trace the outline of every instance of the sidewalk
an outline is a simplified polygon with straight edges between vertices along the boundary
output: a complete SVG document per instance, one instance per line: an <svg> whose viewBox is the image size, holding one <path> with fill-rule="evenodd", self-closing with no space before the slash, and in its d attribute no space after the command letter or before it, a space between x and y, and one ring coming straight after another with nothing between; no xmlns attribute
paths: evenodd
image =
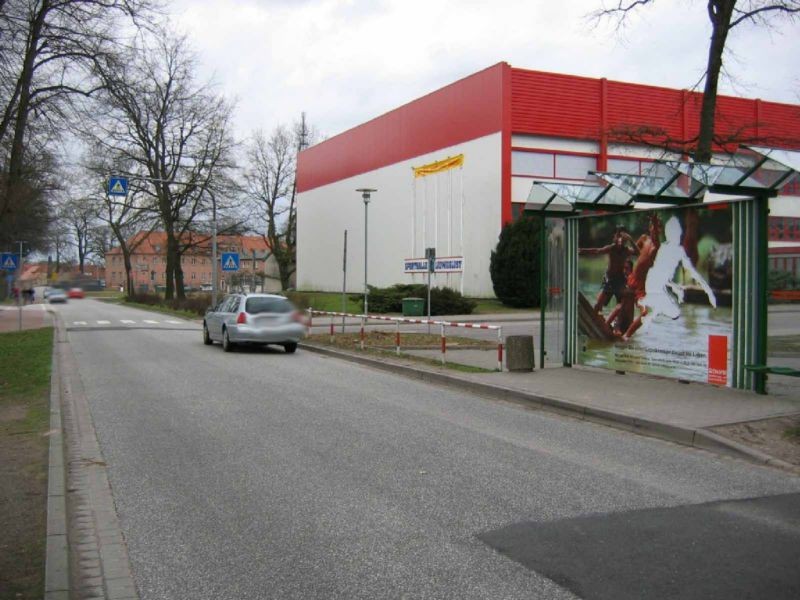
<svg viewBox="0 0 800 600"><path fill-rule="evenodd" d="M757 463L774 465L800 474L800 469L764 452L715 433L712 428L779 417L800 415L800 384L796 394L779 396L759 395L749 392L695 383L688 384L672 380L634 374L620 375L610 371L578 367L554 367L525 373L465 373L441 367L432 366L389 354L379 355L333 349L319 344L303 343L305 349L373 366L423 380L455 387L470 392L515 401L580 418L679 443L741 458ZM496 361L496 356L490 352L485 352L487 361ZM448 351L448 356L457 361L455 352ZM429 351L414 351L423 355Z"/></svg>
<svg viewBox="0 0 800 600"><path fill-rule="evenodd" d="M35 329L52 325L52 319L51 315L47 310L46 305L42 303L36 303L22 306L22 329ZM19 311L18 306L4 305L0 307L0 333L12 331L17 331L19 327Z"/></svg>

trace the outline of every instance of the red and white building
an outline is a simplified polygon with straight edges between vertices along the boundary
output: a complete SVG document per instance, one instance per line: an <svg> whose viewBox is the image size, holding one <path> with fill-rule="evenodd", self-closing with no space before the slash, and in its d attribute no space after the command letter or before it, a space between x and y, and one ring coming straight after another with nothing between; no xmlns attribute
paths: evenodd
<svg viewBox="0 0 800 600"><path fill-rule="evenodd" d="M364 205L356 188L375 188L369 207L369 284L381 286L424 279L406 259L425 257L425 248L435 247L437 257L451 257L449 272L437 274L435 285L449 285L471 296L493 296L488 264L502 225L524 212L533 179L584 181L590 170L639 173L654 159L665 157L663 150L631 141L619 132L651 128L674 140L690 140L698 131L701 94L681 90L520 69L501 62L302 151L298 159L298 211L297 288L303 290L341 291L343 231L348 230L348 292L362 291L364 273ZM766 101L720 96L717 109L717 134L771 146L800 149L800 106ZM770 204L773 216L800 217L800 183L793 182Z"/></svg>

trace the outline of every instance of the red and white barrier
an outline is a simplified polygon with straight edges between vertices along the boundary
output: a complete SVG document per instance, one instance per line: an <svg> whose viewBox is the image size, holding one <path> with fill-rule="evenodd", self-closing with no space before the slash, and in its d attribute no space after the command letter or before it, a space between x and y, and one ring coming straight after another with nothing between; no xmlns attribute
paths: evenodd
<svg viewBox="0 0 800 600"><path fill-rule="evenodd" d="M396 354L400 356L400 324L411 324L434 325L440 326L441 346L441 363L446 365L446 327L492 330L498 331L497 351L498 365L497 370L502 372L503 352L503 345L502 326L479 323L454 322L423 319L414 319L403 317L392 317L380 315L354 314L329 311L320 311L307 308L309 331L312 326L313 315L350 318L360 320L360 330L359 337L361 350L365 349L365 327L368 320L395 322L395 344ZM330 322L330 338L332 343L335 334L333 320Z"/></svg>

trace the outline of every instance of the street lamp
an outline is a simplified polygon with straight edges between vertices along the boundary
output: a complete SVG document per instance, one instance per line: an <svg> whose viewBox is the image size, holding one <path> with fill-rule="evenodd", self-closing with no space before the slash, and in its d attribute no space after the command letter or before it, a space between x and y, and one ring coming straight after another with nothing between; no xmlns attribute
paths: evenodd
<svg viewBox="0 0 800 600"><path fill-rule="evenodd" d="M365 218L364 225L365 231L364 254L364 261L365 265L364 270L364 315L368 314L368 292L367 277L368 255L368 226L368 205L370 201L372 192L376 192L378 189L364 188L359 188L355 191L361 192L365 210Z"/></svg>

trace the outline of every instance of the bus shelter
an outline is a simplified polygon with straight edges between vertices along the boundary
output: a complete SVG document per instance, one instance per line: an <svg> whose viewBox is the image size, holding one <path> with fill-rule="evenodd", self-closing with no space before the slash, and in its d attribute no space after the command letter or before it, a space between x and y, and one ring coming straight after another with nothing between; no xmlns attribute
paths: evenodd
<svg viewBox="0 0 800 600"><path fill-rule="evenodd" d="M800 173L800 152L748 146L722 164L704 164L685 161L657 160L642 174L590 171L584 183L534 180L524 209L541 217L541 265L540 366L558 359L565 367L577 364L706 382L765 393L767 373L778 372L767 365L768 224L769 200Z"/></svg>

